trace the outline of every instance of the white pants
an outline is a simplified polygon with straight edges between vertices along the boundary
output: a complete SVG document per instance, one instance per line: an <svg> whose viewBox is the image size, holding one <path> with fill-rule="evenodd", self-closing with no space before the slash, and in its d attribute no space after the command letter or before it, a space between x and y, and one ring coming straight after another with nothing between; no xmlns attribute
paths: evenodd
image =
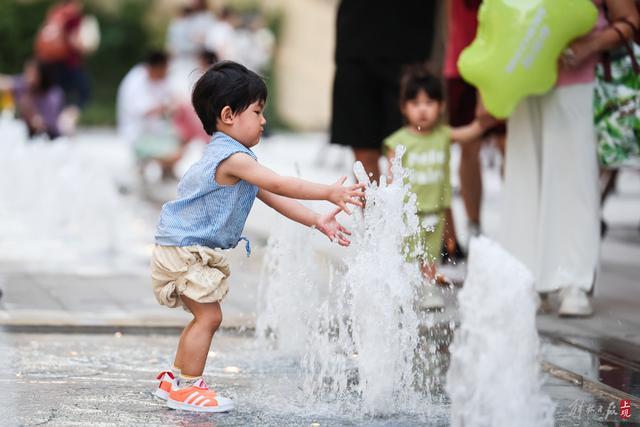
<svg viewBox="0 0 640 427"><path fill-rule="evenodd" d="M506 150L502 242L507 249L530 269L535 276L537 292L549 292L572 286L588 291L592 286L599 255L599 195L595 132L593 124L593 84L581 84L557 88L543 96L526 98L518 107L509 120Z"/></svg>

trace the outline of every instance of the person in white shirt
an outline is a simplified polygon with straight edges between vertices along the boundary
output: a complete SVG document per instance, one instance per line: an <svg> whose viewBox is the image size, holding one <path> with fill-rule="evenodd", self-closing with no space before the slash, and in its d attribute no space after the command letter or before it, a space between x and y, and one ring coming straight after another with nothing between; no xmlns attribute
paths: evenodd
<svg viewBox="0 0 640 427"><path fill-rule="evenodd" d="M206 35L205 42L205 48L216 53L221 60L232 60L238 56L235 45L236 29L238 17L235 11L229 7L224 7L215 23L209 30Z"/></svg>
<svg viewBox="0 0 640 427"><path fill-rule="evenodd" d="M170 92L166 78L168 65L168 59L166 54L162 52L153 52L147 58L144 63L134 66L124 78L119 87L117 95L117 118L118 132L121 139L130 144L135 144L138 139L142 137L145 132L153 132L159 130L165 120L165 116L169 112L170 100Z"/></svg>
<svg viewBox="0 0 640 427"><path fill-rule="evenodd" d="M198 74L198 55L205 47L205 41L208 33L217 23L214 15L208 8L206 1L202 0L184 0L179 15L172 19L168 27L166 45L168 52L171 56L169 71L169 79L172 90L177 95L189 100L191 92L192 84L196 82L191 77L193 73Z"/></svg>

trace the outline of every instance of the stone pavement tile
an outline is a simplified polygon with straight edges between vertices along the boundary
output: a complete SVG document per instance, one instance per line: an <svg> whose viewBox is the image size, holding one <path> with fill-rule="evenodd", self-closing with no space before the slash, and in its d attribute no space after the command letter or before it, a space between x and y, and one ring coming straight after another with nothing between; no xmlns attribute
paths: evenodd
<svg viewBox="0 0 640 427"><path fill-rule="evenodd" d="M144 276L117 276L107 277L77 276L66 274L25 274L12 273L2 275L4 296L0 302L0 324L25 325L94 325L182 327L193 317L181 308L171 309L158 304L151 290L148 277ZM258 278L253 275L253 268L247 268L245 273L242 268L237 270L231 283L232 291L223 304L224 317L222 326L226 328L254 327L255 323L257 292L256 285Z"/></svg>
<svg viewBox="0 0 640 427"><path fill-rule="evenodd" d="M318 402L303 391L299 355L295 353L280 352L257 345L253 338L245 335L222 333L216 336L204 375L238 404L236 410L227 414L190 414L166 409L163 403L150 394L157 386L156 373L170 365L178 337L175 333L159 335L149 334L135 335L129 334L7 333L0 328L0 354L5 356L0 367L0 400L3 404L1 425L116 425L120 426L181 425L203 426L220 425L311 425L315 422L323 426L345 425L354 426L448 426L448 402L444 400L431 408L427 419L414 413L395 413L391 415L374 417L342 410L341 401ZM546 376L543 388L557 404L556 426L590 426L598 424L592 415L574 413L575 403L596 404L595 397L576 386ZM225 367L236 367L237 371L226 372ZM514 426L518 425L518 414L514 414Z"/></svg>
<svg viewBox="0 0 640 427"><path fill-rule="evenodd" d="M59 310L63 310L64 306L60 300L41 287L34 277L28 274L12 274L8 275L0 275L0 287L3 291L3 295L0 301L0 308L4 310L25 309Z"/></svg>

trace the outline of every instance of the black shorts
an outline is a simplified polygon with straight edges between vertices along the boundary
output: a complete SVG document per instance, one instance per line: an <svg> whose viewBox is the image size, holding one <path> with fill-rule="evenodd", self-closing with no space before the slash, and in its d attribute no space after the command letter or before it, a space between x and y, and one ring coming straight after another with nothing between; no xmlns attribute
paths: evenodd
<svg viewBox="0 0 640 427"><path fill-rule="evenodd" d="M461 78L450 78L446 80L447 103L448 115L450 126L455 127L464 126L471 123L474 119L477 99L476 92L476 88L470 85Z"/></svg>
<svg viewBox="0 0 640 427"><path fill-rule="evenodd" d="M331 142L356 148L381 149L383 140L403 125L403 120L399 106L399 82L403 64L392 61L360 60L337 62L333 90L331 130Z"/></svg>

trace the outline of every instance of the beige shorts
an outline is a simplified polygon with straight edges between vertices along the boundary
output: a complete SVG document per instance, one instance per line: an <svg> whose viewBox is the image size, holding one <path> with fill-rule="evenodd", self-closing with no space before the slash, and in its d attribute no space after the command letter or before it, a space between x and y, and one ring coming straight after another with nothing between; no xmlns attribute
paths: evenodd
<svg viewBox="0 0 640 427"><path fill-rule="evenodd" d="M229 265L225 257L219 252L207 247L195 246L178 247L174 246L162 246L155 244L151 259L151 273L153 290L158 303L173 308L180 306L189 311L180 298L183 295L195 301L202 303L209 303L221 301L228 292L227 278L231 275Z"/></svg>

